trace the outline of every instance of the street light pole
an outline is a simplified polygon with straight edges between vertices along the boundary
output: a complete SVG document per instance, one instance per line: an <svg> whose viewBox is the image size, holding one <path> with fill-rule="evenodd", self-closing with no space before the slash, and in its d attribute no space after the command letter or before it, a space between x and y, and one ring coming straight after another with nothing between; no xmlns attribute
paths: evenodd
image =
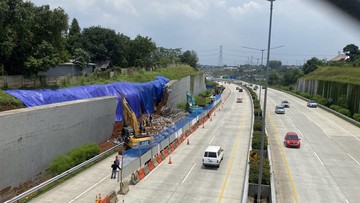
<svg viewBox="0 0 360 203"><path fill-rule="evenodd" d="M263 159L264 161L263 154L264 143L265 129L266 114L267 96L267 91L269 72L269 62L270 52L271 36L272 18L273 2L276 0L268 0L266 1L270 1L270 17L269 26L268 45L267 54L266 73L265 89L264 102L264 109L262 117L262 127L261 140L260 159L260 163L259 174L258 183L257 202L260 203L261 199L261 187L262 183L263 163Z"/></svg>

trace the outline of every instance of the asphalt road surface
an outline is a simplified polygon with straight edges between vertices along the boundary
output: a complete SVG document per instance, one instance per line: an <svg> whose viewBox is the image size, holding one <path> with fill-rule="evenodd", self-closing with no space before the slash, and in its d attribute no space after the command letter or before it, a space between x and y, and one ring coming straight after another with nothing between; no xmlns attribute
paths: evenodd
<svg viewBox="0 0 360 203"><path fill-rule="evenodd" d="M320 108L310 108L306 106L306 101L282 92L271 89L268 92L266 122L272 155L277 202L359 202L360 198L360 129L353 125ZM290 131L296 132L301 137L301 149L290 148L286 148L283 143L285 134ZM286 108L286 114L275 114L274 110L276 105L280 104L282 100L288 100L290 104L290 108Z"/></svg>
<svg viewBox="0 0 360 203"><path fill-rule="evenodd" d="M248 150L251 126L251 104L249 96L244 92L241 93L236 90L235 85L226 84L226 88L222 97L224 104L219 107L212 116L212 121L208 120L204 125L204 128L200 127L189 137L189 145L184 142L170 154L172 160L172 164L168 163L168 158L165 160L136 185L130 185L130 191L124 196L118 195L119 202L155 202L159 203L164 202L233 202L241 202L242 196L247 154ZM100 162L83 172L77 175L51 190L31 201L32 202L46 203L55 202L78 202L83 203L94 202L96 197L99 193L103 196L114 190L119 192L119 183L114 179L110 179L110 166L116 154ZM202 167L202 158L204 150L208 145L219 145L225 150L224 159L219 168L214 167L210 168ZM243 103L236 103L238 97L243 97Z"/></svg>

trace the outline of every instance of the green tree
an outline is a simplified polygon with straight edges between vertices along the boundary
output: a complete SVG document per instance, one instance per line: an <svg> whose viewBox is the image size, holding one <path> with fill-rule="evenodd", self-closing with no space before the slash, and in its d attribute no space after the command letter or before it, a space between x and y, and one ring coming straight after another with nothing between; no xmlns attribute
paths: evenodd
<svg viewBox="0 0 360 203"><path fill-rule="evenodd" d="M303 65L303 71L305 75L316 70L318 67L324 65L324 61L317 59L319 58L314 57L310 59Z"/></svg>
<svg viewBox="0 0 360 203"><path fill-rule="evenodd" d="M141 67L149 68L153 66L154 62L152 57L152 53L156 50L156 45L152 40L151 38L147 37L143 37L139 35L136 38L130 42L129 59L129 64L130 66Z"/></svg>
<svg viewBox="0 0 360 203"><path fill-rule="evenodd" d="M81 29L76 18L74 18L69 29L69 33L66 40L66 47L71 56L74 57L75 51L75 50L84 48L83 47L83 41L84 43L82 32L81 34Z"/></svg>
<svg viewBox="0 0 360 203"><path fill-rule="evenodd" d="M33 56L29 56L26 62L25 63L25 68L27 75L33 75L37 76L37 74L41 71L46 71L56 66L61 60L58 53L55 50L52 45L48 43L44 40L42 43L37 46L35 52Z"/></svg>
<svg viewBox="0 0 360 203"><path fill-rule="evenodd" d="M348 56L350 57L350 61L354 61L356 57L360 55L360 51L358 47L359 46L357 46L353 44L349 44L343 48L343 52Z"/></svg>
<svg viewBox="0 0 360 203"><path fill-rule="evenodd" d="M268 84L270 85L274 85L279 84L280 80L280 77L278 73L276 72L278 71L271 71L270 76L269 74L269 79Z"/></svg>
<svg viewBox="0 0 360 203"><path fill-rule="evenodd" d="M180 60L181 62L189 65L194 68L196 68L198 63L199 59L196 52L194 51L190 51L189 50L185 51L181 56L180 54Z"/></svg>
<svg viewBox="0 0 360 203"><path fill-rule="evenodd" d="M275 68L279 68L282 67L282 62L280 61L272 60L270 61L269 62L269 67L275 69Z"/></svg>
<svg viewBox="0 0 360 203"><path fill-rule="evenodd" d="M127 43L128 38L125 36L120 34L116 34L114 30L103 28L99 26L94 27L84 28L83 32L84 42L84 47L87 52L90 53L91 61L97 63L106 61L110 60L113 65L117 65L127 63L127 59L125 54L127 51L127 45L123 43Z"/></svg>
<svg viewBox="0 0 360 203"><path fill-rule="evenodd" d="M287 85L291 85L296 83L299 77L300 78L302 76L302 72L301 70L296 68L297 69L293 68L295 69L287 69L285 72L281 81L281 84L287 86Z"/></svg>
<svg viewBox="0 0 360 203"><path fill-rule="evenodd" d="M82 69L86 68L88 65L90 61L90 54L84 50L80 48L76 49L75 48L74 57L74 63L80 67Z"/></svg>

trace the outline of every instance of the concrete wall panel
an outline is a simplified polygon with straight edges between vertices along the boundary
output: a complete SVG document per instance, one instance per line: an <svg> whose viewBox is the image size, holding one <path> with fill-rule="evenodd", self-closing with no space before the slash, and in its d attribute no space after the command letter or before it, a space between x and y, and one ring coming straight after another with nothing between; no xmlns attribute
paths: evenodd
<svg viewBox="0 0 360 203"><path fill-rule="evenodd" d="M83 144L92 143L102 143L111 137L114 122L117 97L102 97L91 99L74 101L8 111L0 113L0 178L0 190L9 186L15 186L21 183L31 180L38 174L45 170L50 162L60 155L64 155L69 151Z"/></svg>

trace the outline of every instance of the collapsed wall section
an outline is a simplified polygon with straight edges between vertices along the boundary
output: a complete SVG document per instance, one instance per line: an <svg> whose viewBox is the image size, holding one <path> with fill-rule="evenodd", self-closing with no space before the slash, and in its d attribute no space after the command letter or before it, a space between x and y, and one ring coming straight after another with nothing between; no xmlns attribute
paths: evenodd
<svg viewBox="0 0 360 203"><path fill-rule="evenodd" d="M108 96L89 99L72 101L15 110L0 112L0 178L0 191L5 188L13 187L25 182L30 181L40 173L44 172L50 162L60 155L66 154L69 151L83 144L91 143L95 143L99 144L111 137L117 103L117 98Z"/></svg>

